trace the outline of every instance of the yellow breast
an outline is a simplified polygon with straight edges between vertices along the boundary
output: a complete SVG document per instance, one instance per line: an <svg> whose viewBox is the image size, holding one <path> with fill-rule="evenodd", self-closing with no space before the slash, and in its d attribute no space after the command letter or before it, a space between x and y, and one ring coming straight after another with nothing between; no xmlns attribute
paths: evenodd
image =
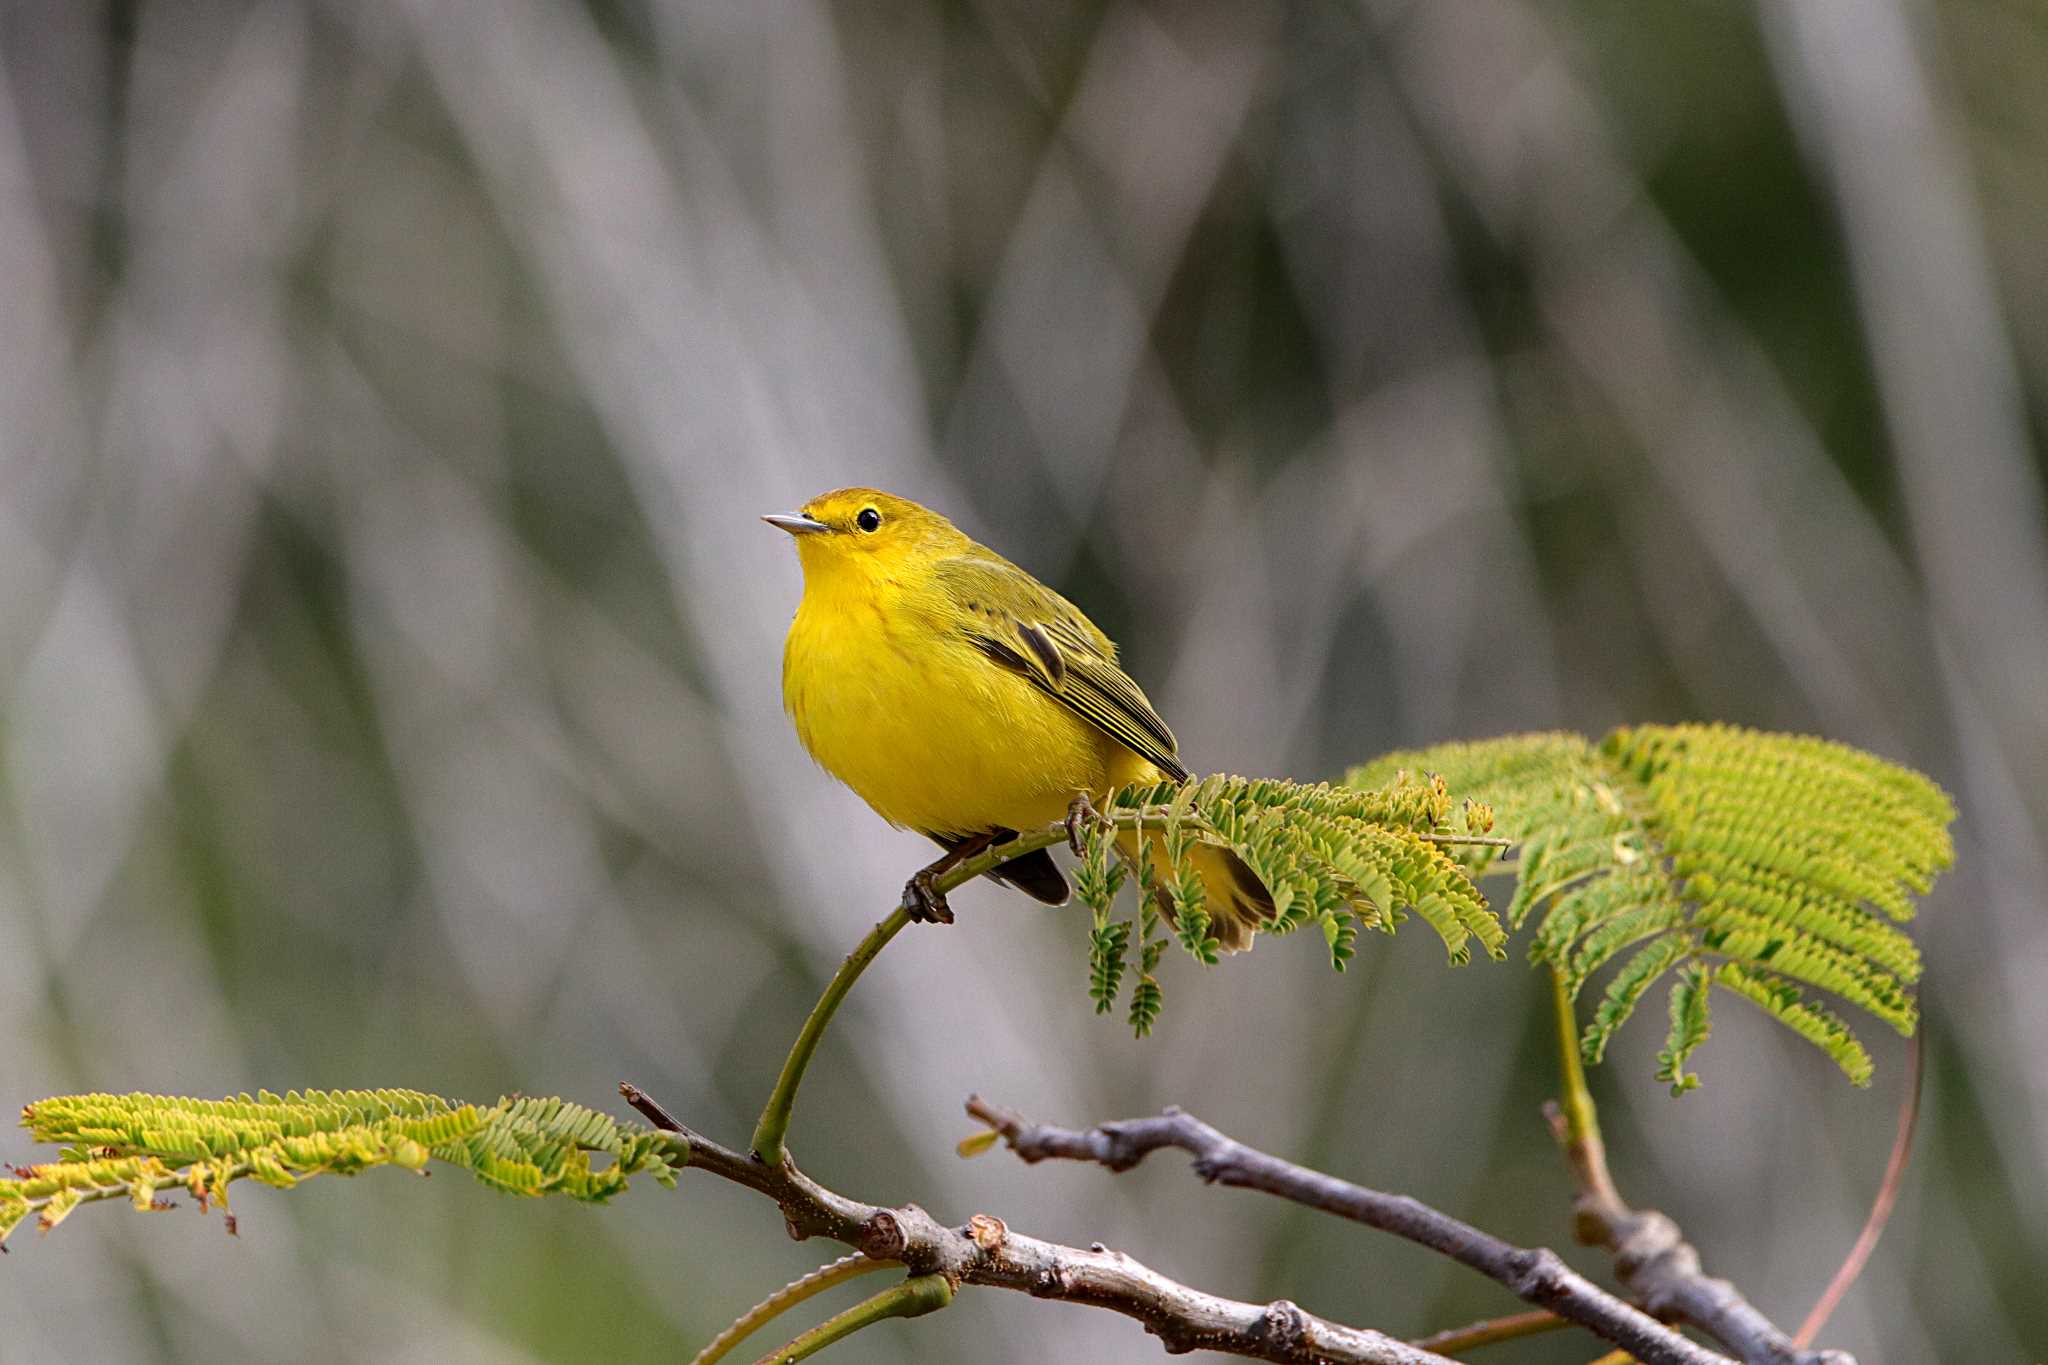
<svg viewBox="0 0 2048 1365"><path fill-rule="evenodd" d="M815 759L893 824L928 833L971 834L995 827L1030 828L1062 817L1076 792L1103 793L1111 786L1145 777L1150 766L1036 689L1027 679L991 660L956 632L933 628L929 617L892 592L823 590L811 583L792 625L784 652L784 698L801 740Z"/></svg>

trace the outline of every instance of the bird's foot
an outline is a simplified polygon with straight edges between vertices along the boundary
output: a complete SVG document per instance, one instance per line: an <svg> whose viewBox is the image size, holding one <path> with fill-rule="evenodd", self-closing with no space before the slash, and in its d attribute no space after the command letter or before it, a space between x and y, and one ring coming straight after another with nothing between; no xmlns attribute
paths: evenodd
<svg viewBox="0 0 2048 1365"><path fill-rule="evenodd" d="M1064 822L1069 846L1076 856L1084 856L1083 832L1088 826L1107 827L1112 823L1094 807L1088 794L1084 791L1077 794L1070 804Z"/></svg>
<svg viewBox="0 0 2048 1365"><path fill-rule="evenodd" d="M949 924L954 923L954 916L943 892L936 888L934 871L928 867L914 875L905 885L900 906L913 922Z"/></svg>

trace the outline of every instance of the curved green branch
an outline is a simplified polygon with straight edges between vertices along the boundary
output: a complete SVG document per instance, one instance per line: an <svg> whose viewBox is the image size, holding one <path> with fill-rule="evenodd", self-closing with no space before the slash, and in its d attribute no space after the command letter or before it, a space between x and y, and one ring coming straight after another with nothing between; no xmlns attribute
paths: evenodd
<svg viewBox="0 0 2048 1365"><path fill-rule="evenodd" d="M901 907L873 927L835 973L811 1011L786 1058L774 1088L752 1135L751 1150L758 1159L775 1166L786 1158L785 1140L798 1088L829 1023L855 982L877 955L911 920Z"/></svg>
<svg viewBox="0 0 2048 1365"><path fill-rule="evenodd" d="M783 1347L760 1358L755 1365L793 1365L864 1328L889 1319L921 1316L949 1306L956 1290L952 1282L943 1275L934 1273L911 1277L851 1307L788 1342Z"/></svg>
<svg viewBox="0 0 2048 1365"><path fill-rule="evenodd" d="M723 1331L692 1358L690 1365L713 1365L727 1356L738 1344L777 1316L820 1293L856 1277L889 1268L893 1263L872 1259L857 1250L828 1263L793 1281L751 1308Z"/></svg>
<svg viewBox="0 0 2048 1365"><path fill-rule="evenodd" d="M836 971L810 1013L787 1056L775 1086L755 1128L749 1148L758 1159L777 1166L786 1158L785 1141L798 1089L811 1060L835 1013L857 980L877 956L910 921L908 913L900 907L874 926ZM1064 825L1055 824L1017 837L963 861L933 882L935 890L946 893L1011 859L1064 841L1068 837Z"/></svg>

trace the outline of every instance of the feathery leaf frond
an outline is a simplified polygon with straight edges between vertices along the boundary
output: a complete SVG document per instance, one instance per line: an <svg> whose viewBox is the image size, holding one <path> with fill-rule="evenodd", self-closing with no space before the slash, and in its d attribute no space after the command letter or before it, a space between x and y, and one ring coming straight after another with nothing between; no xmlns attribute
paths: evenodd
<svg viewBox="0 0 2048 1365"><path fill-rule="evenodd" d="M1217 961L1221 944L1210 931L1206 886L1191 857L1201 843L1230 849L1273 897L1274 916L1260 931L1279 935L1313 924L1321 933L1334 968L1342 971L1353 956L1361 927L1391 933L1410 912L1424 920L1441 937L1452 964L1469 962L1475 944L1491 958L1505 958L1506 930L1472 881L1467 841L1483 837L1493 812L1474 802L1462 809L1466 832L1452 829L1452 798L1441 779L1404 777L1374 789L1217 775L1185 783L1165 782L1120 789L1104 804L1103 820L1087 827L1076 882L1079 897L1095 911L1090 947L1090 994L1099 1012L1108 1012L1121 991L1130 951L1141 954L1128 1019L1141 1036L1154 1025L1163 999L1154 972L1168 939L1153 936L1163 917L1186 952L1208 965ZM1141 832L1129 861L1139 887L1136 918L1117 919L1119 835Z"/></svg>
<svg viewBox="0 0 2048 1365"><path fill-rule="evenodd" d="M1671 995L1671 1030L1659 1073L1679 1094L1698 1083L1682 1066L1708 1034L1707 986L1716 985L1741 995L1819 1046L1859 1085L1871 1077L1870 1057L1844 1022L1801 990L1817 987L1908 1035L1916 1025L1920 952L1898 925L1915 914L1914 900L1953 859L1953 806L1938 786L1917 773L1832 741L1716 725L1677 725L1617 729L1598 745L1569 733L1529 734L1388 755L1348 774L1351 784L1376 788L1407 773L1435 773L1456 795L1490 808L1502 832L1518 839L1517 885L1505 916L1512 926L1539 919L1530 956L1558 971L1574 996L1592 975L1620 960L1581 1041L1586 1058L1595 1062L1646 992L1667 972L1680 970Z"/></svg>
<svg viewBox="0 0 2048 1365"><path fill-rule="evenodd" d="M432 1159L467 1170L493 1188L528 1196L556 1193L600 1203L625 1187L631 1176L647 1171L660 1183L674 1183L666 1139L652 1131L558 1099L503 1099L493 1106L463 1104L411 1090L307 1091L207 1100L146 1094L63 1096L25 1106L21 1122L39 1143L65 1144L57 1161L21 1168L0 1183L0 1240L32 1214L47 1232L82 1202L124 1197L140 1209L159 1208L158 1193L184 1188L204 1207L215 1201L226 1207L230 1183L244 1178L285 1189L320 1174L351 1175L380 1165L420 1171ZM608 1159L594 1167L593 1153Z"/></svg>

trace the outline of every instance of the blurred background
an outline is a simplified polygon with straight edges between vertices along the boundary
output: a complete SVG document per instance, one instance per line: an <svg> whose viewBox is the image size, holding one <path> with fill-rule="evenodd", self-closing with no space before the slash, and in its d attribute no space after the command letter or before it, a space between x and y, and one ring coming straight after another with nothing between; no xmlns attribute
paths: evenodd
<svg viewBox="0 0 2048 1365"><path fill-rule="evenodd" d="M2048 411L2048 19L2024 0L1833 0L1670 6L1537 0L839 5L448 0L6 0L0 33L0 1108L61 1091L406 1085L467 1097L554 1092L609 1109L629 1076L706 1132L739 1142L820 982L928 854L811 766L780 710L780 641L801 587L789 541L754 518L850 482L916 496L1064 590L1118 639L1197 769L1324 777L1386 749L1522 729L1705 717L1824 733L1931 771L1960 801L1959 866L1926 905L1928 1080L1922 1138L1896 1221L1826 1338L1873 1361L2032 1359L2048 1341L2048 920L2048 566L2038 431ZM954 1157L972 1089L1049 1119L1084 1122L1182 1103L1255 1144L1432 1201L1523 1243L1567 1243L1567 1180L1536 1113L1551 1075L1542 983L1520 960L1449 971L1427 932L1371 941L1340 978L1311 934L1205 971L1173 960L1161 1032L1145 1043L1087 1008L1082 921L989 886L957 894L958 926L907 933L860 986L805 1095L792 1141L811 1171L851 1193L1118 1247L1200 1286L1411 1335L1519 1306L1491 1284L1401 1243L1195 1183L1173 1158L1128 1175ZM671 1361L834 1247L792 1244L756 1198L702 1179L593 1211L386 1174L237 1194L238 1240L215 1219L93 1211L0 1262L0 1359L12 1362ZM1595 1078L1623 1191L1664 1209L1774 1317L1796 1324L1850 1244L1880 1178L1906 1069L1892 1037L1868 1093L1731 1001L1682 1102L1652 1081L1658 1026L1629 1033ZM839 1349L844 1361L1147 1361L1157 1347L1123 1318L985 1291ZM1583 1361L1587 1338L1492 1347L1486 1361Z"/></svg>

